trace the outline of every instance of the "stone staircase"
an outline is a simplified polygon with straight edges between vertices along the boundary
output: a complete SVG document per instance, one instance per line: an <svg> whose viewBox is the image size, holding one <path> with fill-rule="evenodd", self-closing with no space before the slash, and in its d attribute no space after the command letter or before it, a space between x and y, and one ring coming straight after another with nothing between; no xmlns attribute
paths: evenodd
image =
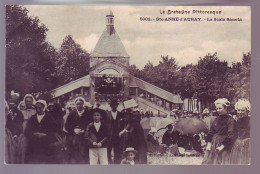
<svg viewBox="0 0 260 174"><path fill-rule="evenodd" d="M153 112L154 116L166 116L171 113L170 112L170 111L165 109L165 108L162 107L157 105L154 103L150 101L140 97L134 97L134 98L137 102L139 106L139 109L142 109L145 113L147 109Z"/></svg>

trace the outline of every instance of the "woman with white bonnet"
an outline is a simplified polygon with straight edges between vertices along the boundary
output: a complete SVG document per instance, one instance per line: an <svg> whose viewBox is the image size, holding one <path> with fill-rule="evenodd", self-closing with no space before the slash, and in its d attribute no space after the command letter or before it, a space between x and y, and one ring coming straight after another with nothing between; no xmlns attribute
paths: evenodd
<svg viewBox="0 0 260 174"><path fill-rule="evenodd" d="M239 164L246 165L250 164L250 156L251 152L250 141L250 119L249 115L250 109L250 104L248 100L240 100L235 104L235 108L237 112L237 125L238 137L235 142L232 149L230 157L230 164Z"/></svg>
<svg viewBox="0 0 260 174"><path fill-rule="evenodd" d="M42 100L38 100L35 105L36 110L36 114L33 115L28 121L27 126L25 130L25 135L27 139L27 147L25 159L25 163L30 164L40 164L53 163L57 163L57 162L53 156L51 156L50 150L51 150L49 146L50 144L56 141L54 134L58 132L58 128L59 128L55 123L51 115L47 112L46 111L47 105L46 101Z"/></svg>
<svg viewBox="0 0 260 174"><path fill-rule="evenodd" d="M36 114L36 111L34 106L36 101L35 102L35 97L34 99L33 95L29 94L26 94L23 100L23 102L25 105L25 106L24 110L21 110L22 113L24 118L23 127L23 131L25 130L27 122L31 117L31 116Z"/></svg>
<svg viewBox="0 0 260 174"><path fill-rule="evenodd" d="M232 116L227 113L227 110L230 105L230 102L225 98L220 98L222 99L217 99L214 104L215 104L216 110L218 114L217 118L213 121L212 125L208 134L205 138L207 145L206 150L202 164L229 164L229 161L231 149L235 140L237 136L236 126L236 122L232 117Z"/></svg>
<svg viewBox="0 0 260 174"><path fill-rule="evenodd" d="M88 151L85 147L84 133L88 124L94 121L93 120L93 119L91 111L86 107L90 107L90 103L87 103L83 97L78 97L74 100L76 107L76 109L70 112L65 124L65 129L67 130L68 134L67 138L68 140L68 145L70 149L70 154L69 159L71 163L88 163L88 157L89 159Z"/></svg>

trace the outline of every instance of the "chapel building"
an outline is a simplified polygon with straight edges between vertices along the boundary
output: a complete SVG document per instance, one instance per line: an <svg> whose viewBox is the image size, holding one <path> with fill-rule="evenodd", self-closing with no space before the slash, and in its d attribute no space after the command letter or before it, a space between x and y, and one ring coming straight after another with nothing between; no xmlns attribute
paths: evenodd
<svg viewBox="0 0 260 174"><path fill-rule="evenodd" d="M51 98L52 98L59 102L66 100L69 101L79 96L83 97L92 104L99 103L102 105L106 105L113 99L117 99L120 103L131 98L135 99L143 112L149 111L153 112L153 115L168 115L172 109L183 109L183 101L180 96L169 92L135 77L129 73L129 60L130 58L114 26L114 16L111 11L106 17L106 27L90 56L90 69L89 74L85 76L55 89L51 91Z"/></svg>

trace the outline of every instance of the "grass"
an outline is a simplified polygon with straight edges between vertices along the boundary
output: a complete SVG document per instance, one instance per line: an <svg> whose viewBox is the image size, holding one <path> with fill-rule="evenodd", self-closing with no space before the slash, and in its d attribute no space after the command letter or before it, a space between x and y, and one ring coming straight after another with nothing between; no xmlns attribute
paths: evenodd
<svg viewBox="0 0 260 174"><path fill-rule="evenodd" d="M151 165L201 165L203 158L202 156L182 156L184 157L179 156L161 155L149 155L147 156L148 160L148 164Z"/></svg>

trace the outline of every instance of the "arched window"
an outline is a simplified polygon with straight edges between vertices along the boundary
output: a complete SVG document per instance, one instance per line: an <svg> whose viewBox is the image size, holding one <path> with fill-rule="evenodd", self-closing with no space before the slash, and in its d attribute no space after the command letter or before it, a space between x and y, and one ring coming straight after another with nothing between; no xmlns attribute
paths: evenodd
<svg viewBox="0 0 260 174"><path fill-rule="evenodd" d="M106 69L102 71L98 74L119 74L119 72L114 69Z"/></svg>

